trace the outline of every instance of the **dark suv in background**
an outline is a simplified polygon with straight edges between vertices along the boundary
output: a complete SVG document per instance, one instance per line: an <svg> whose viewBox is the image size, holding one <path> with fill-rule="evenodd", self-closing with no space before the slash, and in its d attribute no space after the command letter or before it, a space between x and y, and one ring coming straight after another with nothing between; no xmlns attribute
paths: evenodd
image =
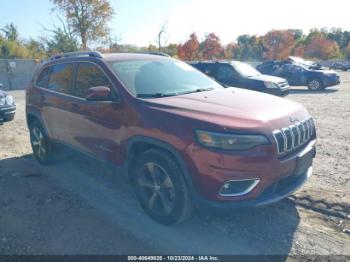
<svg viewBox="0 0 350 262"><path fill-rule="evenodd" d="M225 88L202 73L185 63L165 56L140 54L102 54L95 52L79 52L57 56L41 65L26 92L26 114L32 148L35 156L40 163L47 164L57 159L58 145L65 145L75 150L109 162L122 169L132 183L141 206L154 220L164 224L178 223L188 217L195 203L226 208L263 205L275 202L290 195L302 185L312 173L312 161L315 155L315 142L316 136L314 122L304 107L294 102L265 94L237 88Z"/></svg>
<svg viewBox="0 0 350 262"><path fill-rule="evenodd" d="M199 62L189 62L189 64L211 77L223 85L242 88L276 95L280 96L284 96L288 94L289 90L289 86L288 82L284 79L279 77L271 76L262 74L249 64L237 61L229 61L211 62L201 61Z"/></svg>
<svg viewBox="0 0 350 262"><path fill-rule="evenodd" d="M334 86L340 84L340 78L339 74L334 71L324 69L320 65L303 60L289 59L285 61L268 61L261 64L256 67L261 73L281 77L286 78L291 86L307 86L310 90L315 91L322 90L327 87Z"/></svg>

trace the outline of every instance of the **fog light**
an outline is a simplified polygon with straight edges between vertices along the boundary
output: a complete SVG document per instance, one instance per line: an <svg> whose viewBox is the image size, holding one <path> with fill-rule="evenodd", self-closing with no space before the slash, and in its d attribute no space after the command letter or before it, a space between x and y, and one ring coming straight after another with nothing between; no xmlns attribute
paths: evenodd
<svg viewBox="0 0 350 262"><path fill-rule="evenodd" d="M259 183L260 179L245 179L241 180L231 180L224 183L219 192L220 196L242 196L249 193L249 192L253 190L258 183Z"/></svg>

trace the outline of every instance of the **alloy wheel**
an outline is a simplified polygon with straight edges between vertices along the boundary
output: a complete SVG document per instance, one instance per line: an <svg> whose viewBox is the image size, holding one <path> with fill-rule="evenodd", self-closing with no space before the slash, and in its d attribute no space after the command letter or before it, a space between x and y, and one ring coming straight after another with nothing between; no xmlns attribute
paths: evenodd
<svg viewBox="0 0 350 262"><path fill-rule="evenodd" d="M144 206L154 213L161 216L165 216L170 214L174 210L176 198L174 185L169 175L166 170L159 165L153 162L146 162L140 170L137 178L136 185L138 187L139 195Z"/></svg>
<svg viewBox="0 0 350 262"><path fill-rule="evenodd" d="M32 141L33 149L38 158L43 159L45 158L47 151L46 145L45 138L42 132L38 127L34 127L32 130Z"/></svg>
<svg viewBox="0 0 350 262"><path fill-rule="evenodd" d="M310 89L313 90L318 90L320 87L320 82L317 80L312 80L309 84Z"/></svg>

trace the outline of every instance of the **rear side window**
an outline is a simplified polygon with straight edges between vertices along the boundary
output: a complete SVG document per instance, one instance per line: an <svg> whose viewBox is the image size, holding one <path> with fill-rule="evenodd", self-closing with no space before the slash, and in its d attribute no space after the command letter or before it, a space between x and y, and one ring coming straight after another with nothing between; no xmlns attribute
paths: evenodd
<svg viewBox="0 0 350 262"><path fill-rule="evenodd" d="M44 68L46 69L42 70L37 79L35 85L38 86L36 87L47 88L47 86L49 78L50 69L48 68Z"/></svg>
<svg viewBox="0 0 350 262"><path fill-rule="evenodd" d="M86 96L87 90L92 87L101 86L106 86L110 88L112 88L110 82L100 68L95 65L91 63L81 63L78 65L76 81L75 87L72 94L78 97L85 98Z"/></svg>
<svg viewBox="0 0 350 262"><path fill-rule="evenodd" d="M73 76L74 66L73 64L60 64L52 66L51 73L49 79L47 88L50 90L56 91L57 92L66 94L70 94L71 90L72 80Z"/></svg>
<svg viewBox="0 0 350 262"><path fill-rule="evenodd" d="M234 78L234 73L232 68L228 66L220 66L217 72L217 80L223 83L227 83Z"/></svg>

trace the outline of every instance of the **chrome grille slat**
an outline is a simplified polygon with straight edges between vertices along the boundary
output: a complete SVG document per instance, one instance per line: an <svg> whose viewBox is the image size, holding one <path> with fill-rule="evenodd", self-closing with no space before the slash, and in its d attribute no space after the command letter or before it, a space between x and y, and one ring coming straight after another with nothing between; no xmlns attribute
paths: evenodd
<svg viewBox="0 0 350 262"><path fill-rule="evenodd" d="M313 119L311 118L305 120L286 127L279 130L274 130L273 133L276 142L279 155L282 155L286 153L290 152L299 147L303 145L311 139L315 134L315 127Z"/></svg>

